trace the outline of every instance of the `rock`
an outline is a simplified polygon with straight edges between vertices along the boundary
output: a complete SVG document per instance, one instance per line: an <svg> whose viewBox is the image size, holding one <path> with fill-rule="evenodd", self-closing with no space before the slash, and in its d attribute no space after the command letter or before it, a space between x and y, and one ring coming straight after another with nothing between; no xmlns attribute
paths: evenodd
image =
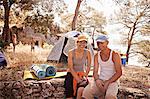
<svg viewBox="0 0 150 99"><path fill-rule="evenodd" d="M24 99L32 99L30 95L27 95L22 98Z"/></svg>
<svg viewBox="0 0 150 99"><path fill-rule="evenodd" d="M16 89L18 89L22 88L23 90L24 87L21 81L17 81L13 83L12 87Z"/></svg>
<svg viewBox="0 0 150 99"><path fill-rule="evenodd" d="M43 89L41 93L42 97L46 98L52 96L52 92L50 91L48 90L50 89Z"/></svg>
<svg viewBox="0 0 150 99"><path fill-rule="evenodd" d="M21 80L23 76L23 72L21 71L16 71L14 75L15 79L20 79Z"/></svg>
<svg viewBox="0 0 150 99"><path fill-rule="evenodd" d="M60 79L58 78L56 79L52 79L51 83L55 88L58 87L62 87L64 84L64 79Z"/></svg>
<svg viewBox="0 0 150 99"><path fill-rule="evenodd" d="M35 93L41 92L42 89L40 85L39 87L39 84L33 84L32 88L32 92Z"/></svg>
<svg viewBox="0 0 150 99"><path fill-rule="evenodd" d="M55 93L53 94L55 98L63 98L64 96L64 92L57 92L59 93Z"/></svg>
<svg viewBox="0 0 150 99"><path fill-rule="evenodd" d="M57 87L57 89L56 90L60 92L64 92L65 90L65 88L61 87Z"/></svg>
<svg viewBox="0 0 150 99"><path fill-rule="evenodd" d="M0 86L0 90L1 90L5 87L4 82L1 82Z"/></svg>
<svg viewBox="0 0 150 99"><path fill-rule="evenodd" d="M25 87L23 90L25 95L28 95L32 93L33 92L31 88L29 87Z"/></svg>
<svg viewBox="0 0 150 99"><path fill-rule="evenodd" d="M34 80L22 81L8 81L0 82L0 99L63 99L65 95L64 94L65 88L64 90L63 84L64 86L64 79L62 78L57 79L45 80L38 81ZM144 92L139 89L133 88L124 87L120 87L119 90L118 95L118 99L149 99L149 98L148 94Z"/></svg>
<svg viewBox="0 0 150 99"><path fill-rule="evenodd" d="M139 99L143 98L144 99L148 99L145 97L149 97L145 94L147 93L145 93L139 89L135 88L121 87L120 88L118 93L118 97L121 99L120 97L127 97L127 99Z"/></svg>

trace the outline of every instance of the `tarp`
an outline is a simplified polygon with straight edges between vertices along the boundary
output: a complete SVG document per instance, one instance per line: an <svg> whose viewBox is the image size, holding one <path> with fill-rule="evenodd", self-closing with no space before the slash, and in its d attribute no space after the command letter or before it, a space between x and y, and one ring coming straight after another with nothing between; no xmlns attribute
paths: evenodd
<svg viewBox="0 0 150 99"><path fill-rule="evenodd" d="M55 76L51 76L42 78L41 79L37 77L34 73L28 70L25 70L24 73L23 79L26 80L43 80L55 78L61 77L66 75L68 73L66 72L56 72L56 75Z"/></svg>
<svg viewBox="0 0 150 99"><path fill-rule="evenodd" d="M67 73L68 72L63 71L65 72L56 72L56 75L54 76L47 77L40 79L36 76L35 75L34 73L28 70L25 70L24 73L23 79L26 80L46 80L50 79L55 78L65 77ZM93 73L93 71L90 71L88 76L91 77L92 77Z"/></svg>

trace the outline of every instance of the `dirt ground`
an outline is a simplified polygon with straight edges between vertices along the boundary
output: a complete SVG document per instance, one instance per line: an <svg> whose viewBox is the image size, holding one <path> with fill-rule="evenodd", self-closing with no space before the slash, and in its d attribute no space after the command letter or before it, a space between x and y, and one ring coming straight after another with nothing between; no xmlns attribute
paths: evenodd
<svg viewBox="0 0 150 99"><path fill-rule="evenodd" d="M52 46L44 45L44 49L40 48L35 48L35 51L33 52L31 52L31 46L29 45L24 45L20 44L16 46L16 52L13 52L11 46L6 49L4 53L7 58L8 63L8 67L2 70L0 70L0 81L8 81L21 79L18 75L22 76L23 75L23 71L30 68L32 64L48 64L57 66L59 68L63 68L67 67L61 64L52 63L46 62L48 56L51 50ZM143 67L139 67L138 64L135 64L135 66L126 66L122 68L123 70L123 74L121 78L120 77L120 82L121 86L125 86L125 87L141 89L141 90L150 94L150 68Z"/></svg>

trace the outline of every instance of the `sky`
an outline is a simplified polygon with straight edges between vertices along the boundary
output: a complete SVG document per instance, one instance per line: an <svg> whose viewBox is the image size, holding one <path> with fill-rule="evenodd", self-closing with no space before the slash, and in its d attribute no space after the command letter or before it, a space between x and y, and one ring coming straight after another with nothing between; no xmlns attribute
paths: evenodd
<svg viewBox="0 0 150 99"><path fill-rule="evenodd" d="M106 17L107 21L107 24L104 28L104 29L109 35L111 41L113 41L110 43L115 42L116 42L120 40L119 37L120 39L120 35L117 34L114 29L115 27L114 25L110 25L108 19L113 16L114 16L114 12L117 8L112 0L100 0L101 2L96 1L98 0L86 0L87 4L92 7L96 9L97 11L102 12L103 12L105 17ZM76 7L77 1L78 0L64 0L65 2L68 6L69 13L74 13ZM115 44L111 44L109 45L113 45ZM111 46L109 47L113 47L115 46ZM80 7L82 7L81 5ZM115 41L114 39L115 37Z"/></svg>
<svg viewBox="0 0 150 99"><path fill-rule="evenodd" d="M116 8L117 10L117 8L114 4L112 0L99 0L102 2L97 2L97 0L86 0L87 4L92 7L96 9L97 11L101 12L102 11L103 12L105 17L106 17L107 21L110 17L110 16L114 16L114 12ZM64 0L67 5L68 5L68 9L69 13L74 13L77 3L78 0ZM111 27L112 26L108 25L105 27L108 33L109 32L111 31ZM81 8L83 7L81 6L80 6Z"/></svg>
<svg viewBox="0 0 150 99"><path fill-rule="evenodd" d="M86 0L87 4L99 11L103 11L104 15L107 17L108 17L113 14L114 9L116 9L116 6L115 8L114 4L112 0L101 0L101 2L97 2L97 0ZM70 13L74 13L77 2L77 0L64 0L67 5L68 5L68 9Z"/></svg>

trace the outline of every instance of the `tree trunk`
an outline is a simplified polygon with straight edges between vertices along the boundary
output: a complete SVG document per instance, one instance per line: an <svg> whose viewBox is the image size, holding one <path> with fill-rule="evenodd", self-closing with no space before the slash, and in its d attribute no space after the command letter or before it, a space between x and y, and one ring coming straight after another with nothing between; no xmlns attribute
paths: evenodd
<svg viewBox="0 0 150 99"><path fill-rule="evenodd" d="M5 0L3 2L3 4L5 13L4 14L4 28L3 29L2 38L4 42L8 42L9 44L10 40L10 36L9 25L9 15L10 7L9 3Z"/></svg>
<svg viewBox="0 0 150 99"><path fill-rule="evenodd" d="M128 46L126 54L126 61L128 64L129 58L129 54L132 42L133 37L135 34L135 32L137 20L136 21L133 26L133 30L132 31L131 36L128 37L130 37L128 41Z"/></svg>
<svg viewBox="0 0 150 99"><path fill-rule="evenodd" d="M73 18L72 25L72 30L75 30L76 28L76 23L79 12L79 10L81 3L83 0L78 0L77 5L75 10L75 14Z"/></svg>
<svg viewBox="0 0 150 99"><path fill-rule="evenodd" d="M128 41L128 45L126 55L126 61L128 64L129 58L129 53L131 46L131 41Z"/></svg>
<svg viewBox="0 0 150 99"><path fill-rule="evenodd" d="M92 45L94 49L95 47L94 37L95 33L94 35L96 28L94 26L94 28L92 36L92 40L93 42Z"/></svg>

